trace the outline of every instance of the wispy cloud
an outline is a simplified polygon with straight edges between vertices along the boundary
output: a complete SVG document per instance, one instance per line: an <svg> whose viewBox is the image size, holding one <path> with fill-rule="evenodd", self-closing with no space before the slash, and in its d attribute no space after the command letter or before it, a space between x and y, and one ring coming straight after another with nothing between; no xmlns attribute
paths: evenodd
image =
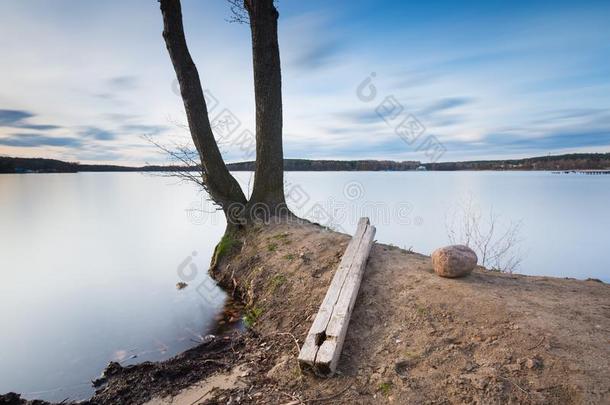
<svg viewBox="0 0 610 405"><path fill-rule="evenodd" d="M30 118L34 116L34 114L28 111L20 110L10 110L2 109L0 112L0 125L5 126L14 126L18 124L23 122L24 119Z"/></svg>
<svg viewBox="0 0 610 405"><path fill-rule="evenodd" d="M333 22L328 18L331 16L318 12L309 12L301 15L289 17L280 33L285 35L286 40L292 45L290 48L283 48L286 50L285 59L290 65L294 69L301 72L305 71L309 72L319 69L336 65L340 60L340 56L345 49L346 41L342 40L337 31L333 29ZM317 35L323 31L326 35Z"/></svg>
<svg viewBox="0 0 610 405"><path fill-rule="evenodd" d="M28 122L29 119L35 117L35 114L29 111L23 110L14 110L0 109L0 127L10 127L31 129L44 131L61 128L57 125L41 124L33 124Z"/></svg>
<svg viewBox="0 0 610 405"><path fill-rule="evenodd" d="M131 75L126 75L124 76L117 76L109 79L107 82L110 87L116 90L132 90L137 88L138 82L138 77Z"/></svg>
<svg viewBox="0 0 610 405"><path fill-rule="evenodd" d="M83 141L79 138L67 137L58 137L29 133L17 133L0 139L0 145L16 147L35 147L48 146L79 148L83 145Z"/></svg>
<svg viewBox="0 0 610 405"><path fill-rule="evenodd" d="M129 124L121 126L121 130L125 132L144 135L157 135L168 130L168 126L156 125L132 124Z"/></svg>
<svg viewBox="0 0 610 405"><path fill-rule="evenodd" d="M284 140L287 157L316 157L418 159L414 149L400 140L374 110L385 97L392 95L426 127L426 134L438 137L448 149L443 159L460 160L478 157L554 152L568 148L609 151L610 101L608 2L502 3L489 8L479 1L467 4L388 2L365 0L354 2L279 2L279 27L283 80ZM170 116L184 122L184 104L171 88L176 78L160 35L161 17L154 2L108 2L86 2L59 14L52 2L41 2L35 7L25 7L19 2L0 2L0 23L11 40L3 46L4 75L0 75L1 100L6 110L0 110L0 153L53 155L62 152L74 159L125 159L137 165L156 157L151 148L136 146L142 134L154 134L165 140L175 135ZM224 2L183 2L184 21L191 50L203 82L220 102L212 117L225 108L232 110L246 129L255 129L250 36L247 28L224 23L228 10ZM378 96L373 102L361 102L356 95L356 87L373 72ZM37 145L40 150L19 150L17 145ZM95 154L100 145L114 154Z"/></svg>
<svg viewBox="0 0 610 405"><path fill-rule="evenodd" d="M116 139L116 133L103 129L95 127L88 127L79 131L78 134L83 137L98 140L107 141Z"/></svg>
<svg viewBox="0 0 610 405"><path fill-rule="evenodd" d="M343 112L337 114L339 118L345 119L348 123L355 124L376 124L383 123L382 118L376 111L374 108L359 108L361 109L350 110Z"/></svg>
<svg viewBox="0 0 610 405"><path fill-rule="evenodd" d="M123 123L130 122L134 120L139 118L139 115L135 114L123 113L104 113L106 114L102 114L102 118L106 119L114 123Z"/></svg>
<svg viewBox="0 0 610 405"><path fill-rule="evenodd" d="M325 43L319 43L311 45L305 49L302 50L300 54L295 57L291 62L300 69L307 70L316 69L333 63L341 50L341 45L337 42L327 42Z"/></svg>
<svg viewBox="0 0 610 405"><path fill-rule="evenodd" d="M484 139L485 147L495 149L499 147L517 150L530 150L541 151L580 147L604 146L610 144L610 131L606 130L581 130L573 132L569 131L549 133L535 138L529 137L516 137L512 134L491 134Z"/></svg>
<svg viewBox="0 0 610 405"><path fill-rule="evenodd" d="M472 103L474 101L470 98L466 97L454 97L450 98L444 98L434 102L420 111L421 114L431 114L440 112L462 106Z"/></svg>

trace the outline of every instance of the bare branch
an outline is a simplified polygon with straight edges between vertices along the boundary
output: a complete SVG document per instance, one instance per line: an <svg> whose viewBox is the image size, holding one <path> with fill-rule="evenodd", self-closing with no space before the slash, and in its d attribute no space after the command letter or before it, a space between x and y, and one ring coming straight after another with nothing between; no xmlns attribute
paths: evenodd
<svg viewBox="0 0 610 405"><path fill-rule="evenodd" d="M188 123L189 131L201 163L201 180L212 199L226 210L233 203L246 203L246 198L237 181L228 171L217 144L211 127L204 95L198 71L188 49L184 32L181 4L179 0L159 0L163 21L163 37L178 81ZM182 162L191 160L191 156L179 150L173 157Z"/></svg>
<svg viewBox="0 0 610 405"><path fill-rule="evenodd" d="M473 203L473 198L470 194L465 200L459 201L451 211L445 214L445 227L449 241L453 244L463 244L474 249L478 256L480 265L499 271L511 273L516 270L522 261L521 253L518 246L521 241L520 234L522 222L509 222L505 227L501 226L500 216L494 213L493 209L490 209L485 222L479 207Z"/></svg>
<svg viewBox="0 0 610 405"><path fill-rule="evenodd" d="M230 23L249 24L250 22L249 14L248 13L243 0L227 0L229 4L231 13L232 15L226 20Z"/></svg>
<svg viewBox="0 0 610 405"><path fill-rule="evenodd" d="M204 180L205 174L200 163L198 161L199 156L197 151L189 147L188 144L178 144L174 142L172 147L159 143L151 135L143 135L142 138L154 146L169 159L170 163L165 166L169 167L167 172L160 172L156 174L163 177L173 177L178 178L183 181L193 182L207 191L207 187Z"/></svg>

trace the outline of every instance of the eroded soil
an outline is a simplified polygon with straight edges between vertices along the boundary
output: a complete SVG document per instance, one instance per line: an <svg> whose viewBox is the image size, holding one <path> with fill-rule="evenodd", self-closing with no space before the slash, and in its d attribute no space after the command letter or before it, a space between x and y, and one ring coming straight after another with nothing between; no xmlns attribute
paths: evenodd
<svg viewBox="0 0 610 405"><path fill-rule="evenodd" d="M328 380L301 373L296 362L297 347L304 339L350 237L332 232L311 224L282 224L261 228L246 235L232 258L223 259L213 275L224 285L240 293L252 312L260 312L254 328L274 350L255 352L252 357L254 392L264 392L264 397L245 397L252 403L304 402L332 397L333 403L505 403L610 403L610 286L597 282L503 274L479 269L464 279L445 279L434 275L429 257L381 244L373 247L352 318L339 366L340 375ZM227 398L237 392L218 394Z"/></svg>
<svg viewBox="0 0 610 405"><path fill-rule="evenodd" d="M327 379L301 372L296 361L299 350L349 240L349 236L328 231L314 224L294 223L258 227L238 237L231 250L220 259L211 275L244 302L249 331L217 338L164 363L147 363L129 368L109 370L108 383L89 402L97 404L202 404L398 403L555 404L610 403L610 286L599 282L502 274L480 268L464 279L443 279L433 273L429 257L382 244L373 247L349 328L337 375Z"/></svg>

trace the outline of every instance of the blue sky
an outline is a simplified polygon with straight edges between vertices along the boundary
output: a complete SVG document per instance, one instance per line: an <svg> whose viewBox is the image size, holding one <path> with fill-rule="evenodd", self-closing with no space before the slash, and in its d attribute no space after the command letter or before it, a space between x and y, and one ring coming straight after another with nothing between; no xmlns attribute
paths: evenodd
<svg viewBox="0 0 610 405"><path fill-rule="evenodd" d="M282 0L277 3L280 13L280 42L283 76L285 157L293 158L430 160L418 143L434 138L444 149L441 161L513 157L579 152L610 151L610 2L583 1L427 1L304 1ZM188 141L182 104L175 87L174 75L161 35L161 18L157 1L14 0L0 2L0 44L2 51L0 83L0 155L56 158L75 161L126 164L163 163L166 159L142 137L148 135L163 143ZM254 107L249 27L226 22L231 13L225 0L184 1L183 6L187 39L205 87L214 101L210 117L230 115L239 122L230 134L217 131L227 161L251 159L246 139L254 130ZM406 117L414 117L425 131L414 142L407 142L396 133L396 126ZM379 105L391 99L401 112L388 121L378 114ZM358 88L368 77L376 95L372 101L358 96Z"/></svg>

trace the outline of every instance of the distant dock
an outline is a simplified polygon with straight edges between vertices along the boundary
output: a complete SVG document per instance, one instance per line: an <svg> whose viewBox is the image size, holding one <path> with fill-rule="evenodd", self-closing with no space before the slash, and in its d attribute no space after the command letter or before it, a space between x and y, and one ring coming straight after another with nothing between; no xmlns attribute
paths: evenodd
<svg viewBox="0 0 610 405"><path fill-rule="evenodd" d="M605 169L601 170L574 170L558 171L554 171L551 173L556 174L568 174L573 173L577 174L596 175L610 174L610 169Z"/></svg>

